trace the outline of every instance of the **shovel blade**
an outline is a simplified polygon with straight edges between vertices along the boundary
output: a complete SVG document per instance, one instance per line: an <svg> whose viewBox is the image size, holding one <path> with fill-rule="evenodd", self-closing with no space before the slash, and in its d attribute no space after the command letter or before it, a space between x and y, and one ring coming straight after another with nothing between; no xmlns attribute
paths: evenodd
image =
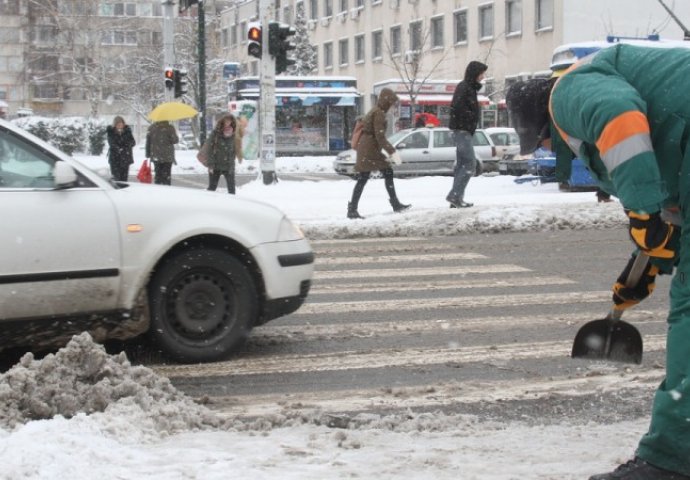
<svg viewBox="0 0 690 480"><path fill-rule="evenodd" d="M571 357L576 358L607 360L628 363L640 364L642 360L643 346L642 338L638 330L630 324L621 320L606 319L590 321L580 328L574 340Z"/></svg>

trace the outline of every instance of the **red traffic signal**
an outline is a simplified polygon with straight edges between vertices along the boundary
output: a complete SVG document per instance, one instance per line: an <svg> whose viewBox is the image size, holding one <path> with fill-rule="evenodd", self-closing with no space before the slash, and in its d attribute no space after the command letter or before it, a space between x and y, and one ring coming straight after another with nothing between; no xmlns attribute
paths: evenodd
<svg viewBox="0 0 690 480"><path fill-rule="evenodd" d="M175 82L175 76L174 69L169 67L164 70L165 86L168 90L174 88Z"/></svg>
<svg viewBox="0 0 690 480"><path fill-rule="evenodd" d="M248 47L248 54L257 58L261 58L262 54L262 33L260 27L253 26L249 28L248 33L248 38L249 42Z"/></svg>

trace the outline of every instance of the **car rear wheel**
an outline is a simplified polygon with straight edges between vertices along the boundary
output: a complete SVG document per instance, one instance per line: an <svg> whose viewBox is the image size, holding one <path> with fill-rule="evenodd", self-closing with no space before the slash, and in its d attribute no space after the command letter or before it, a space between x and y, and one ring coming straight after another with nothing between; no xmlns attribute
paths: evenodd
<svg viewBox="0 0 690 480"><path fill-rule="evenodd" d="M151 324L148 337L171 359L182 362L205 362L223 359L244 342L254 323L258 308L257 292L254 280L247 267L229 253L218 249L200 247L184 251L168 259L157 269L149 285L149 298L151 313Z"/></svg>

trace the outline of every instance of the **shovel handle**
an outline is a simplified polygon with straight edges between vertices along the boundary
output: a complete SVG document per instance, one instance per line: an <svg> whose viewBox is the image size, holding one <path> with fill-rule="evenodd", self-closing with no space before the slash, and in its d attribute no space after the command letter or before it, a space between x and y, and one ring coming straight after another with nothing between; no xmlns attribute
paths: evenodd
<svg viewBox="0 0 690 480"><path fill-rule="evenodd" d="M629 288L633 288L639 281L644 273L650 258L646 253L639 251L634 261L624 285ZM614 308L609 312L609 318L613 320L620 320L623 310L619 310Z"/></svg>

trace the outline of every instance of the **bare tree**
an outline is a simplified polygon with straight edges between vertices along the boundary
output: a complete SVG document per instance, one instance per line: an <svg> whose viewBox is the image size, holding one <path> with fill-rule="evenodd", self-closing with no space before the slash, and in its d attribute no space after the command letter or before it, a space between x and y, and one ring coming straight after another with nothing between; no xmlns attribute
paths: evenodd
<svg viewBox="0 0 690 480"><path fill-rule="evenodd" d="M408 31L407 42L403 41L401 34L400 45L393 45L386 39L385 44L387 59L386 64L397 72L398 76L405 87L406 94L410 97L411 114L415 112L418 96L423 86L439 68L448 55L450 48L443 48L442 52L433 63L429 63L425 57L423 52L431 50L432 32L431 25L426 26L422 20L411 23Z"/></svg>

